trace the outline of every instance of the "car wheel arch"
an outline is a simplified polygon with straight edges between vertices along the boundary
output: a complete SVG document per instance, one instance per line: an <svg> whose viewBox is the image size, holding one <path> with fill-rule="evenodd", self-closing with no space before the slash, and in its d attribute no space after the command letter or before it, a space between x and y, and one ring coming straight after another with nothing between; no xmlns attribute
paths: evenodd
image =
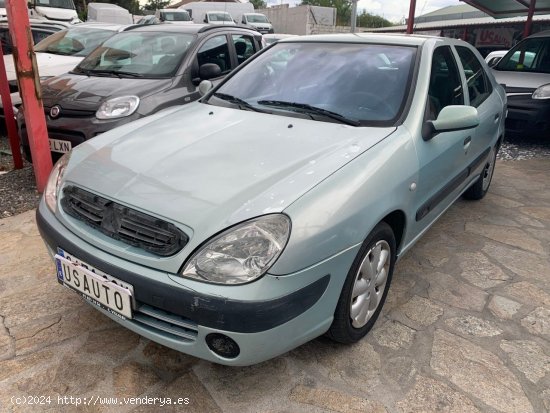
<svg viewBox="0 0 550 413"><path fill-rule="evenodd" d="M405 233L406 221L406 216L404 211L397 209L388 214L383 218L381 220L389 225L393 231L396 243L396 250L397 254L399 254L403 238Z"/></svg>

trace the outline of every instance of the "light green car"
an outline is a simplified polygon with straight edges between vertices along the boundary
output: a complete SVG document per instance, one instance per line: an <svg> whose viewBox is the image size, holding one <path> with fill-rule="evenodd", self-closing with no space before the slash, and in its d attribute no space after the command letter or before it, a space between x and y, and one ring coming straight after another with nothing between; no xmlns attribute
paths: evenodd
<svg viewBox="0 0 550 413"><path fill-rule="evenodd" d="M208 80L199 85L205 95L200 102L172 108L110 131L79 146L55 165L37 213L38 227L56 263L58 280L126 328L173 349L221 364L248 365L272 358L325 333L338 342L351 343L360 340L373 326L386 299L395 263L460 195L480 200L489 189L497 151L503 139L506 97L476 50L462 41L425 36L343 35L299 37L280 41L247 61L214 89Z"/></svg>

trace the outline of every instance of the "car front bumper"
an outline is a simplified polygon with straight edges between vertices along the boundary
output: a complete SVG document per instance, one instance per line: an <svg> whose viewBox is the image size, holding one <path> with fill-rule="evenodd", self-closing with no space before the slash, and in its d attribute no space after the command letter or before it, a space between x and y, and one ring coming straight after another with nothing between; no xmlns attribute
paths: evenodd
<svg viewBox="0 0 550 413"><path fill-rule="evenodd" d="M266 275L253 283L259 283L258 294L247 294L239 300L222 295L225 287L220 288L220 295L206 292L212 290L212 284L194 283L192 289L185 285L184 279L174 280L178 276L138 265L107 253L84 241L65 228L48 208L42 200L37 211L37 225L51 255L55 255L58 247L100 270L133 285L135 298L134 319L124 320L106 311L96 307L101 312L125 327L151 340L181 352L221 364L243 366L262 362L292 349L326 332L331 325L335 308L346 276L360 245L352 247L320 263L295 273L282 276ZM212 333L223 334L236 342L240 349L239 356L232 358L221 357L209 348L205 338ZM170 326L165 326L172 320L186 327L187 337L181 337L170 333ZM147 324L142 322L145 312L148 320L154 318L161 323L154 321ZM239 286L229 286L233 289L243 288Z"/></svg>
<svg viewBox="0 0 550 413"><path fill-rule="evenodd" d="M508 113L505 124L507 137L529 137L545 139L550 139L550 99L532 99L531 94L517 95L508 95Z"/></svg>

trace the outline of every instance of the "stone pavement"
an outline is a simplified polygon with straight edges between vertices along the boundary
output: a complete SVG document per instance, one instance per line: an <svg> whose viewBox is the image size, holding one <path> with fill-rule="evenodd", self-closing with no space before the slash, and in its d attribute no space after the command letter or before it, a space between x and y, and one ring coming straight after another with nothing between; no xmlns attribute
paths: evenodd
<svg viewBox="0 0 550 413"><path fill-rule="evenodd" d="M117 326L58 283L34 223L34 210L0 222L0 411L54 411L143 412L148 411L223 412L458 412L522 413L550 411L550 158L521 161L498 162L493 184L488 196L481 202L458 201L397 266L386 306L374 330L356 346L337 345L322 337L273 360L248 368L233 368L216 365L166 349ZM122 405L114 407L105 403L136 396L189 398L184 406ZM71 395L74 402L96 400L96 406L69 405ZM44 405L15 404L29 401L28 395Z"/></svg>

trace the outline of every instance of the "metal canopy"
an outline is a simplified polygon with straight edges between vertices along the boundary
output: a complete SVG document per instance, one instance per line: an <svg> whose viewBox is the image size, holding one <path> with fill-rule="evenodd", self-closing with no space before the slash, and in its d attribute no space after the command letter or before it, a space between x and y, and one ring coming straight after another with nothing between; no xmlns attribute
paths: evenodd
<svg viewBox="0 0 550 413"><path fill-rule="evenodd" d="M502 18L506 18L518 16L524 16L528 14L531 5L534 14L550 14L550 0L460 0L484 12L497 19Z"/></svg>

